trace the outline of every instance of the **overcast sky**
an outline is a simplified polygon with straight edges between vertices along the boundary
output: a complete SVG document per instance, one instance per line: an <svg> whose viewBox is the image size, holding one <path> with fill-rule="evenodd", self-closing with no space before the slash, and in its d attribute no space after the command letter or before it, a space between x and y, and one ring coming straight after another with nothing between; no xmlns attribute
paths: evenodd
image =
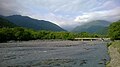
<svg viewBox="0 0 120 67"><path fill-rule="evenodd" d="M4 16L13 15L18 14L16 15L30 16L30 17L42 20L46 20L51 21L60 26L64 28L72 28L78 25L84 24L86 22L94 20L101 20L116 21L120 19L120 0L0 0L0 15L6 15Z"/></svg>

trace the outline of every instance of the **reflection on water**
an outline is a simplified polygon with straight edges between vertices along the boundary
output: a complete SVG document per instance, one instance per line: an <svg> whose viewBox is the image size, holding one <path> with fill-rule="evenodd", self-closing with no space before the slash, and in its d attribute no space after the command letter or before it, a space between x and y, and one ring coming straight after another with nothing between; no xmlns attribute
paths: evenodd
<svg viewBox="0 0 120 67"><path fill-rule="evenodd" d="M50 42L45 44L53 44L53 45L48 47L44 46L42 47L40 46L36 47L38 46L27 47L29 46L25 47L16 47L4 48L0 48L0 67L105 67L106 62L110 59L109 58L107 51L106 43L100 42L81 42L77 41L69 42L66 41L62 43L57 42L57 43ZM66 45L60 45L62 44L68 44ZM56 44L58 43L59 45ZM58 46L55 46L56 45Z"/></svg>

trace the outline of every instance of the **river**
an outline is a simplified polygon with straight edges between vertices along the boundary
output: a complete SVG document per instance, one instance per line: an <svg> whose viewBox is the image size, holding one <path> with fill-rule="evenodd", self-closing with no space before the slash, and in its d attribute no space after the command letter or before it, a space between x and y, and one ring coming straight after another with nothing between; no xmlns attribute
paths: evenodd
<svg viewBox="0 0 120 67"><path fill-rule="evenodd" d="M89 41L84 42L78 41L42 41L36 40L38 41L25 41L21 42L5 43L0 43L0 67L105 67L106 62L109 61L109 56L107 50L108 50L106 44L107 44L106 42L96 41L91 42Z"/></svg>

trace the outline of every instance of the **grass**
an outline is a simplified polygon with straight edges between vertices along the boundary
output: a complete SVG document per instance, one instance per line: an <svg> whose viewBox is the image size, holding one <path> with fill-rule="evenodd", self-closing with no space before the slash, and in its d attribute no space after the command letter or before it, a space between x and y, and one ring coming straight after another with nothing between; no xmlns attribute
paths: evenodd
<svg viewBox="0 0 120 67"><path fill-rule="evenodd" d="M111 41L110 43L107 43L107 47L110 47L108 46L112 45Z"/></svg>
<svg viewBox="0 0 120 67"><path fill-rule="evenodd" d="M117 48L117 49L120 54L120 40L112 42L111 46L115 48Z"/></svg>
<svg viewBox="0 0 120 67"><path fill-rule="evenodd" d="M106 67L115 67L120 66L120 62L119 64L120 60L119 58L120 54L120 40L118 40L111 43L108 43L107 45L109 49L109 53L111 58L111 62L110 60L106 65Z"/></svg>

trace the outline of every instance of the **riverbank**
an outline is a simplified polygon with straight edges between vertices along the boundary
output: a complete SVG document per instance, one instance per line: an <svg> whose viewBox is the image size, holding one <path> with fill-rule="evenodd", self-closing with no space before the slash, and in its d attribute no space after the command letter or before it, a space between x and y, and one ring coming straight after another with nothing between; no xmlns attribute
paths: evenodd
<svg viewBox="0 0 120 67"><path fill-rule="evenodd" d="M116 42L112 42L112 44L108 47L110 56L111 58L111 60L107 66L108 67L120 67L120 41L114 41Z"/></svg>

